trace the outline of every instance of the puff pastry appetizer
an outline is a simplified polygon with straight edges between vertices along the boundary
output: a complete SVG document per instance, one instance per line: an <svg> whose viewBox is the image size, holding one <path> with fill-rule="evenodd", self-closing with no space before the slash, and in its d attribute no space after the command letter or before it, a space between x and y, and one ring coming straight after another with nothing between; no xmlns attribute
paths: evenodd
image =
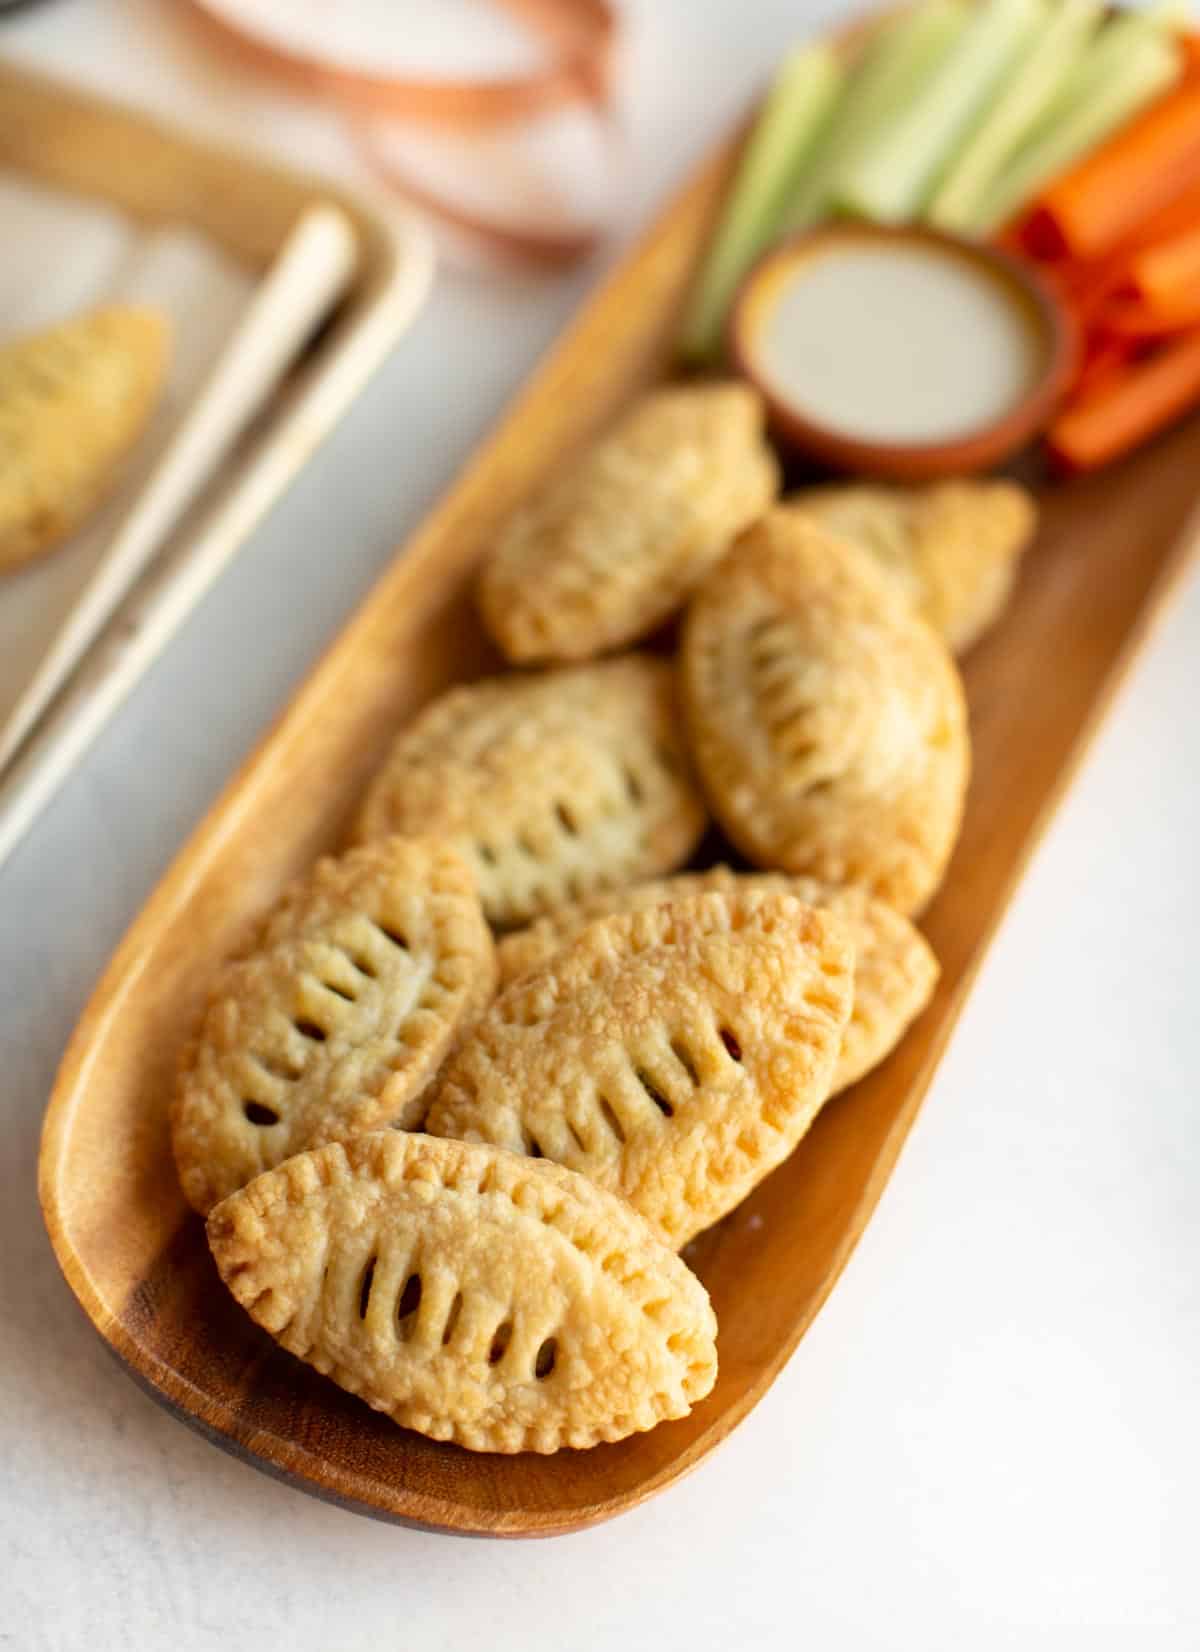
<svg viewBox="0 0 1200 1652"><path fill-rule="evenodd" d="M446 845L393 838L323 862L282 897L249 953L227 966L217 981L198 1035L184 1053L172 1110L172 1144L185 1196L202 1213L257 1174L307 1146L392 1123L410 1129L424 1118L428 1085L492 996L497 975L493 944L466 864Z"/></svg>
<svg viewBox="0 0 1200 1652"><path fill-rule="evenodd" d="M509 659L518 664L586 659L641 639L667 619L726 550L733 537L767 507L778 491L778 468L763 438L763 408L750 386L730 383L658 389L647 394L609 431L508 522L479 579L478 600L484 624Z"/></svg>
<svg viewBox="0 0 1200 1652"><path fill-rule="evenodd" d="M519 980L500 995L449 1069L429 1112L430 1133L492 1144L565 1164L628 1200L664 1240L676 1248L728 1212L795 1147L829 1093L853 996L853 944L836 917L802 905L788 894L710 893L598 920L540 972Z"/></svg>
<svg viewBox="0 0 1200 1652"><path fill-rule="evenodd" d="M855 484L820 487L793 494L782 502L869 552L903 589L919 612L944 636L954 653L963 653L998 620L1011 595L1020 561L1036 531L1037 511L1032 495L1018 484L1002 480L957 480L911 489Z"/></svg>
<svg viewBox="0 0 1200 1652"><path fill-rule="evenodd" d="M906 914L921 909L938 886L958 834L969 770L968 720L961 682L945 643L917 614L867 552L829 534L798 512L777 509L750 530L695 596L686 616L681 654L685 707L694 758L714 813L734 843L755 863L840 883L857 883Z"/></svg>
<svg viewBox="0 0 1200 1652"><path fill-rule="evenodd" d="M712 1388L716 1375L715 1318L702 1284L625 1203L568 1170L479 1146L387 1132L371 1134L296 1156L221 1203L208 1219L208 1239L220 1273L236 1299L287 1349L407 1428L481 1452L544 1452L617 1440L683 1415Z"/></svg>
<svg viewBox="0 0 1200 1652"><path fill-rule="evenodd" d="M144 428L160 393L168 359L168 324L158 312L140 307L108 306L0 348L0 572L53 548L83 521L115 482L122 462Z"/></svg>
<svg viewBox="0 0 1200 1652"><path fill-rule="evenodd" d="M502 986L544 967L593 921L616 913L647 909L712 891L734 895L789 894L803 903L832 912L849 930L855 949L853 1006L844 1034L830 1093L835 1094L852 1084L885 1059L929 1001L940 971L931 947L912 922L859 887L824 884L817 879L773 873L739 874L722 865L703 872L685 873L595 895L554 910L525 929L503 937L497 948Z"/></svg>
<svg viewBox="0 0 1200 1652"><path fill-rule="evenodd" d="M672 870L688 858L708 820L683 743L672 666L656 656L636 655L595 665L490 679L452 690L423 711L400 735L364 800L354 833L362 841L390 832L429 833L454 845L472 867L489 920L510 927L584 893Z"/></svg>

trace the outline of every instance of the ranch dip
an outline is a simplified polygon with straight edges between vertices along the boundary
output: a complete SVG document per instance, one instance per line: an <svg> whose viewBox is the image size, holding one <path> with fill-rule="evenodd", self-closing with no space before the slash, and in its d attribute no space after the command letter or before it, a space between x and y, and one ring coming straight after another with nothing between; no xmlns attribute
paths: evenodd
<svg viewBox="0 0 1200 1652"><path fill-rule="evenodd" d="M853 440L915 446L951 441L993 425L1018 405L1046 370L1046 343L1017 291L999 273L939 242L919 239L873 240L850 230L779 266L757 309L753 354L765 386L811 423Z"/></svg>

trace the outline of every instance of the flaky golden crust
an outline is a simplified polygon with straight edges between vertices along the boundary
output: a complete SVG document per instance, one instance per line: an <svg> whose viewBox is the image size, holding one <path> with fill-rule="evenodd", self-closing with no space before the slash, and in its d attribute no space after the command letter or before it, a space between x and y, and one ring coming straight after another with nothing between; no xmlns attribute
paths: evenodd
<svg viewBox="0 0 1200 1652"><path fill-rule="evenodd" d="M1003 480L955 480L909 489L855 483L814 488L787 497L783 507L800 510L831 532L848 539L869 552L903 588L920 613L944 636L954 652L963 653L998 620L1010 597L1021 557L1035 534L1038 513L1032 495L1018 484Z"/></svg>
<svg viewBox="0 0 1200 1652"><path fill-rule="evenodd" d="M517 663L584 660L648 636L676 610L745 526L766 509L778 490L778 468L762 437L763 413L760 399L750 387L733 383L661 389L646 394L623 419L508 522L479 578L478 603L485 625L509 659Z"/></svg>
<svg viewBox="0 0 1200 1652"><path fill-rule="evenodd" d="M250 952L227 966L216 983L199 1033L184 1053L172 1110L172 1146L185 1195L201 1214L260 1172L308 1146L393 1123L408 1129L422 1122L430 1083L491 998L497 980L494 948L468 868L450 848L431 842L392 838L322 863L281 897Z"/></svg>
<svg viewBox="0 0 1200 1652"><path fill-rule="evenodd" d="M829 1092L852 999L853 943L835 917L804 906L786 894L742 892L705 894L597 920L541 971L518 981L501 994L449 1068L431 1107L426 1127L434 1134L479 1141L556 1160L623 1196L676 1248L729 1211L794 1148Z"/></svg>
<svg viewBox="0 0 1200 1652"><path fill-rule="evenodd" d="M61 325L0 347L0 572L54 547L84 520L116 480L120 464L144 427L161 390L169 354L166 321L158 312L137 307L113 306L96 309Z"/></svg>
<svg viewBox="0 0 1200 1652"><path fill-rule="evenodd" d="M673 671L667 660L637 654L595 665L495 678L452 690L429 706L401 733L366 796L354 830L360 842L388 832L424 832L454 845L472 867L487 916L499 926L518 924L581 894L671 870L686 860L705 829L706 815L682 739Z"/></svg>
<svg viewBox="0 0 1200 1652"><path fill-rule="evenodd" d="M681 657L684 705L694 759L714 812L732 841L758 865L816 876L827 883L859 883L904 913L911 913L927 902L941 879L958 833L969 772L969 745L963 687L945 644L909 606L868 554L824 532L800 513L779 509L749 531L693 598L685 623Z"/></svg>
<svg viewBox="0 0 1200 1652"><path fill-rule="evenodd" d="M499 941L497 952L502 986L545 967L592 922L605 916L657 906L707 892L790 894L804 904L833 912L849 929L855 948L853 1008L845 1030L830 1094L839 1093L884 1060L929 1001L940 971L930 945L909 920L859 887L828 885L814 878L776 873L739 874L722 865L703 872L682 874L601 893L561 907Z"/></svg>
<svg viewBox="0 0 1200 1652"><path fill-rule="evenodd" d="M714 1386L716 1321L702 1285L623 1202L569 1171L484 1147L391 1132L365 1135L294 1157L221 1203L208 1219L209 1242L222 1278L242 1306L287 1349L405 1427L482 1452L552 1451L613 1441L684 1414Z"/></svg>

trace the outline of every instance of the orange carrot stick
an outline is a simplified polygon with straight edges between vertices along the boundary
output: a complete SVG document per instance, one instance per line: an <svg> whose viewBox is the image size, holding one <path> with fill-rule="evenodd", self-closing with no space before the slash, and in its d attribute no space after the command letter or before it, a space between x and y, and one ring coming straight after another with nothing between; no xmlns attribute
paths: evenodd
<svg viewBox="0 0 1200 1652"><path fill-rule="evenodd" d="M1200 327L1200 295L1196 295L1190 304L1171 311L1157 313L1137 298L1114 297L1097 311L1092 325L1096 339L1123 339L1133 342L1150 342L1159 341Z"/></svg>
<svg viewBox="0 0 1200 1652"><path fill-rule="evenodd" d="M1109 335L1089 338L1072 391L1072 402L1088 397L1126 368L1134 355L1136 346L1134 341L1124 337Z"/></svg>
<svg viewBox="0 0 1200 1652"><path fill-rule="evenodd" d="M1199 179L1165 207L1147 217L1115 250L1098 259L1087 261L1063 258L1041 265L1042 273L1048 276L1064 299L1085 322L1114 293L1130 285L1132 260L1143 250L1194 230L1200 225L1200 183Z"/></svg>
<svg viewBox="0 0 1200 1652"><path fill-rule="evenodd" d="M1030 214L1021 232L1025 246L1038 258L1070 257L1091 259L1111 251L1151 214L1170 205L1183 191L1200 182L1200 83L1190 78L1122 130L1118 135L1050 186Z"/></svg>
<svg viewBox="0 0 1200 1652"><path fill-rule="evenodd" d="M1090 471L1121 457L1182 416L1200 401L1200 329L1185 335L1143 362L1135 363L1098 384L1092 393L1071 404L1053 423L1047 436L1051 455L1059 467L1070 472Z"/></svg>
<svg viewBox="0 0 1200 1652"><path fill-rule="evenodd" d="M1076 266L1073 279L1064 281L1060 289L1066 302L1080 324L1086 327L1090 326L1101 309L1126 281L1128 260L1124 256L1092 265Z"/></svg>
<svg viewBox="0 0 1200 1652"><path fill-rule="evenodd" d="M1129 260L1128 281L1134 293L1152 314L1164 316L1195 303L1200 290L1200 222L1189 230L1140 251Z"/></svg>
<svg viewBox="0 0 1200 1652"><path fill-rule="evenodd" d="M1186 75L1200 75L1200 35L1193 32L1188 32L1178 36L1178 44L1182 52Z"/></svg>
<svg viewBox="0 0 1200 1652"><path fill-rule="evenodd" d="M1196 176L1190 184L1179 190L1167 204L1145 215L1113 252L1120 253L1151 245L1200 225L1200 176Z"/></svg>

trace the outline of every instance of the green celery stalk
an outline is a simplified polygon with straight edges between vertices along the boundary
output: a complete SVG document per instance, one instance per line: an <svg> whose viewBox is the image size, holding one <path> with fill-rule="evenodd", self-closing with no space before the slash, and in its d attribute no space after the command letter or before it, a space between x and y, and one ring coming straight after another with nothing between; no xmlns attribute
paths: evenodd
<svg viewBox="0 0 1200 1652"><path fill-rule="evenodd" d="M780 228L785 233L805 228L823 216L861 156L917 97L954 44L966 22L963 0L925 0L911 11L881 25L871 36L823 135L788 202Z"/></svg>
<svg viewBox="0 0 1200 1652"><path fill-rule="evenodd" d="M980 117L1012 63L1024 47L1042 14L1042 0L982 0L931 80L862 156L838 192L837 204L855 214L875 221L898 222L915 218L929 198L952 154Z"/></svg>
<svg viewBox="0 0 1200 1652"><path fill-rule="evenodd" d="M1017 153L987 192L973 215L969 228L981 237L993 234L1029 204L1053 178L1073 166L1167 89L1178 78L1182 67L1179 52L1173 41L1161 33L1148 32L1125 43L1121 52L1107 59L1107 75L1098 79L1089 73L1083 93L1067 100L1044 127Z"/></svg>
<svg viewBox="0 0 1200 1652"><path fill-rule="evenodd" d="M832 46L813 43L794 50L778 72L760 116L749 139L719 227L686 311L680 346L684 356L698 361L717 353L726 312L740 278L771 237L795 179L839 95L845 75Z"/></svg>
<svg viewBox="0 0 1200 1652"><path fill-rule="evenodd" d="M1085 52L1040 123L1036 134L1040 135L1068 112L1102 91L1115 75L1119 77L1122 65L1129 52L1139 50L1143 40L1170 38L1188 26L1188 12L1181 0L1158 0L1142 10L1121 12L1102 29Z"/></svg>
<svg viewBox="0 0 1200 1652"><path fill-rule="evenodd" d="M1091 37L1099 30L1102 19L1101 0L1059 0L1008 72L1003 87L936 190L925 217L934 226L949 232L971 232L991 186L1027 137L1053 105L1074 72Z"/></svg>

